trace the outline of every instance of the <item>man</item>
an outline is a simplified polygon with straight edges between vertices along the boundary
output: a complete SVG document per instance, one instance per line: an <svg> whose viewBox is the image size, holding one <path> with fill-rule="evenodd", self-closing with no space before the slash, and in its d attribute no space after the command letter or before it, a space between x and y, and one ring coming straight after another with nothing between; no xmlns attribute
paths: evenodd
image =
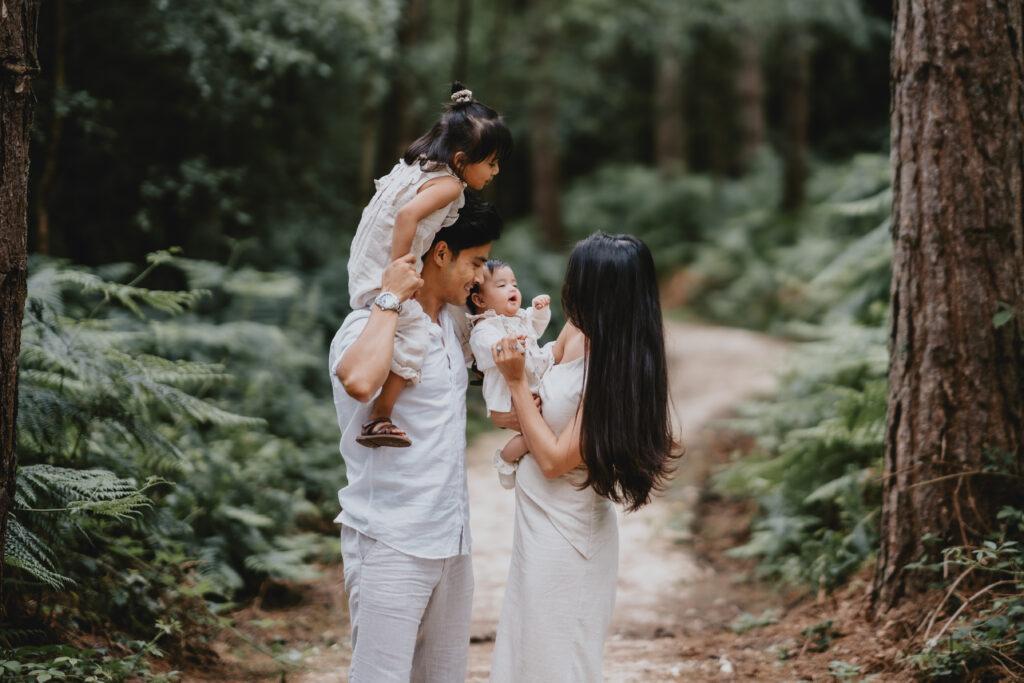
<svg viewBox="0 0 1024 683"><path fill-rule="evenodd" d="M493 240L498 238L503 224L490 206L481 202L467 203L455 224L441 230L424 256L421 277L416 272L412 254L394 261L382 275L382 295L371 309L351 312L331 343L330 366L335 404L342 433L340 449L346 464L348 484L339 491L342 553L346 591L349 597L353 653L349 679L354 683L396 681L456 682L465 680L473 587L465 456L465 426L466 360L457 327L470 288L479 280ZM412 440L411 448L366 448L355 441L390 368L398 304L414 294L430 322L430 338L420 384L403 389L392 414ZM459 306L449 314L445 305Z"/></svg>

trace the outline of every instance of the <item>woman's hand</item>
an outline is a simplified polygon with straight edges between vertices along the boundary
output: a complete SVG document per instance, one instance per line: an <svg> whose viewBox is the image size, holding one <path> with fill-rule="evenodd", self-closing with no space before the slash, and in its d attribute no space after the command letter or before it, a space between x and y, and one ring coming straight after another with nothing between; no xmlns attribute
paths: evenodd
<svg viewBox="0 0 1024 683"><path fill-rule="evenodd" d="M506 336L492 346L492 356L497 367L504 377L506 382L510 385L525 378L525 336Z"/></svg>
<svg viewBox="0 0 1024 683"><path fill-rule="evenodd" d="M501 429L509 429L519 432L521 431L521 427L516 409L514 405L512 405L510 412L490 412L490 417L494 425ZM532 394L534 404L539 410L542 404L539 394Z"/></svg>
<svg viewBox="0 0 1024 683"><path fill-rule="evenodd" d="M382 277L382 291L392 292L397 296L400 302L409 300L424 282L416 271L415 266L416 257L410 253L395 259L384 271Z"/></svg>

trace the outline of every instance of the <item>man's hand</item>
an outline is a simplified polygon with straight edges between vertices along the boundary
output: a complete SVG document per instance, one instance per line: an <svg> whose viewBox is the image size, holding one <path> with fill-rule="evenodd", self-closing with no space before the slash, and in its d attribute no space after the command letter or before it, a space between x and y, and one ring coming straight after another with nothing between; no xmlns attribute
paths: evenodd
<svg viewBox="0 0 1024 683"><path fill-rule="evenodd" d="M537 310L541 310L546 307L550 304L550 296L545 294L534 297L532 301L532 306Z"/></svg>
<svg viewBox="0 0 1024 683"><path fill-rule="evenodd" d="M491 412L490 415L492 422L496 427L503 429L510 429L514 431L521 431L521 427L519 421L517 413L513 404L511 411L503 413L499 412ZM539 395L534 394L533 397L535 405L540 408L542 403Z"/></svg>
<svg viewBox="0 0 1024 683"><path fill-rule="evenodd" d="M422 286L423 280L416 271L415 267L416 257L410 253L395 259L385 270L382 276L382 291L394 293L400 301L407 301Z"/></svg>

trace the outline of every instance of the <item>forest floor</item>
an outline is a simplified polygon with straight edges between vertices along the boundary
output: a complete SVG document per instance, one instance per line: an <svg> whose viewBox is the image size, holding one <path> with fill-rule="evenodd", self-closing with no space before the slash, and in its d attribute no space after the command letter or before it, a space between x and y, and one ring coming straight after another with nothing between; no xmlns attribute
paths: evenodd
<svg viewBox="0 0 1024 683"><path fill-rule="evenodd" d="M620 569L616 607L604 655L604 680L619 683L685 680L823 681L858 678L885 669L896 655L893 645L907 628L896 620L876 628L863 620L864 580L855 580L841 595L823 596L781 592L753 579L753 563L725 556L725 551L745 541L752 504L723 498L711 490L709 477L736 453L751 448L751 441L715 423L739 402L772 388L786 352L785 343L749 331L669 322L668 339L672 394L687 451L668 490L640 512L620 516ZM351 653L346 606L340 567L325 567L325 579L305 584L279 586L233 616L236 626L213 643L221 661L217 667L183 672L183 680L253 681L270 680L306 683L344 682ZM512 544L513 493L499 488L490 456L509 434L491 431L473 440L468 451L475 587L468 681L486 681ZM901 675L881 673L874 680L901 680Z"/></svg>

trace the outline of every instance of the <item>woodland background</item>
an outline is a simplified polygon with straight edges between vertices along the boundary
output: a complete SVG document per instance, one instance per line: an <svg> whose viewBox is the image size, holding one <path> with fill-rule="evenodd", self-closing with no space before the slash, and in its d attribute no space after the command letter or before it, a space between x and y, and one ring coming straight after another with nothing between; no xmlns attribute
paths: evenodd
<svg viewBox="0 0 1024 683"><path fill-rule="evenodd" d="M373 183L438 116L454 78L504 115L517 147L485 194L506 220L506 233L492 252L513 264L525 295L559 292L566 254L574 242L596 230L637 234L654 250L668 314L770 331L802 344L778 397L747 406L731 427L757 436L758 451L719 475L723 493L756 498L761 511L739 555L758 557L761 577L824 592L838 587L877 556L888 385L888 326L892 269L890 125L890 55L893 7L883 0L561 0L217 0L45 0L38 5L38 72L28 192L28 292L21 339L16 501L8 515L1 666L9 676L152 677L150 662L203 657L203 641L230 624L230 609L286 579L308 579L337 558L336 491L345 479L326 369L326 345L347 311L346 251ZM953 675L964 662L1020 659L1024 606L1016 586L937 648L923 649L906 662L924 675ZM1020 578L1021 558L1012 538L1024 528L1024 511L1007 506L984 568ZM977 549L936 538L936 554L919 558L921 570L974 565ZM992 468L1016 466L1003 452L990 452ZM994 321L1006 325L1012 306Z"/></svg>

